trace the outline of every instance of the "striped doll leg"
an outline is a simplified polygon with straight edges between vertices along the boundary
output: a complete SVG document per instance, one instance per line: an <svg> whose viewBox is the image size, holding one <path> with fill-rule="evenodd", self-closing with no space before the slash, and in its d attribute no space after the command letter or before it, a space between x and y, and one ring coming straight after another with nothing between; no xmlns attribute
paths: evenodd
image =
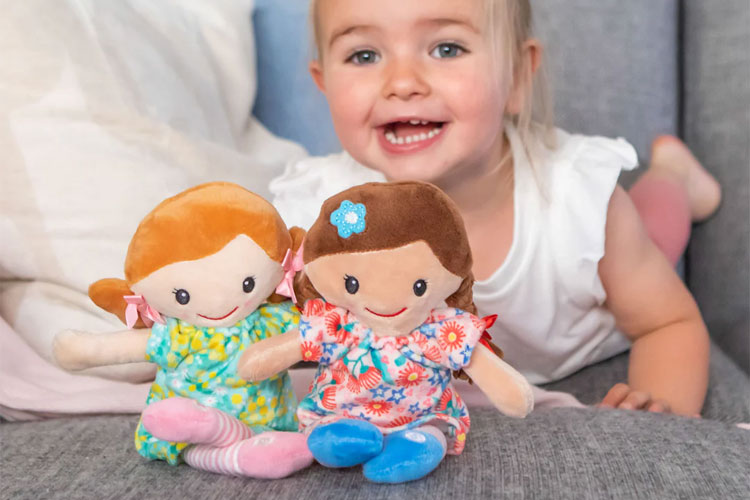
<svg viewBox="0 0 750 500"><path fill-rule="evenodd" d="M204 406L193 400L186 398L174 397L149 404L142 414L142 423L145 429L153 436L164 441L208 445L214 447L224 447L252 437L253 433L249 427L238 419L220 410Z"/></svg>
<svg viewBox="0 0 750 500"><path fill-rule="evenodd" d="M221 474L266 479L276 479L285 477L310 465L314 461L306 443L306 436L300 433L274 431L260 434L248 439L223 447L217 447L206 445L192 445L185 450L183 457L186 463L198 469Z"/></svg>

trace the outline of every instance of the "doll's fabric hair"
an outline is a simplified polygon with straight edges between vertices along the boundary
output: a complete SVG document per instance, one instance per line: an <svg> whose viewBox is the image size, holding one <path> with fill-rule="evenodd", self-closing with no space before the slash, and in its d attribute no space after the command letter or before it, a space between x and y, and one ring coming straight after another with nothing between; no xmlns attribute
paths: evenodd
<svg viewBox="0 0 750 500"><path fill-rule="evenodd" d="M165 200L147 215L139 225L130 243L125 263L125 280L111 279L100 280L89 287L89 295L96 304L123 319L126 305L122 295L132 295L130 287L159 269L176 262L198 260L218 252L239 235L246 235L262 248L273 261L282 262L287 250L298 247L304 233L295 228L293 232L289 231L275 208L260 196L232 183L215 182L197 186ZM293 246L293 233L297 244Z"/></svg>
<svg viewBox="0 0 750 500"><path fill-rule="evenodd" d="M460 288L446 300L447 305L475 313L472 291L473 280L471 252L463 221L455 205L449 197L434 185L422 182L409 181L389 183L370 183L354 187L335 195L324 202L319 216L304 238L303 262L308 263L322 256L346 253L356 253L398 248L417 241L425 241L446 270L463 278ZM363 204L366 210L364 230L346 237L340 237L339 228L331 222L331 215L347 201L354 205ZM296 283L296 291L301 304L308 300L319 296L306 276L302 273Z"/></svg>

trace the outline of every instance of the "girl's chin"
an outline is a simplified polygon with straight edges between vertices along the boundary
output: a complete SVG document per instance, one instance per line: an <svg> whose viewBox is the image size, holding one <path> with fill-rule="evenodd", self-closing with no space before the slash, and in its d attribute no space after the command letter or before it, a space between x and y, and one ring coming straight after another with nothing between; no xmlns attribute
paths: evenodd
<svg viewBox="0 0 750 500"><path fill-rule="evenodd" d="M445 175L445 171L435 169L434 163L420 161L416 159L404 160L390 162L382 169L378 169L391 181L416 181L429 182L435 184Z"/></svg>

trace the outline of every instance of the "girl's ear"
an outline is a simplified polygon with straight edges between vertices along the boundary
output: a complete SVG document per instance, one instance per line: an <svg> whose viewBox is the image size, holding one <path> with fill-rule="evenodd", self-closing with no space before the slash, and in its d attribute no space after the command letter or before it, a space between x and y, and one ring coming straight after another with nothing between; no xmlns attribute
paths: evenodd
<svg viewBox="0 0 750 500"><path fill-rule="evenodd" d="M516 115L520 114L526 105L527 99L531 98L531 93L535 74L538 70L541 64L543 52L543 47L539 40L535 39L530 39L525 42L521 50L521 56L515 70L513 81L513 85L506 104L506 113L512 115Z"/></svg>
<svg viewBox="0 0 750 500"><path fill-rule="evenodd" d="M473 300L473 294L472 289L474 280L472 275L468 275L462 282L458 290L448 297L445 301L448 306L457 308L475 315L477 314L477 310Z"/></svg>
<svg viewBox="0 0 750 500"><path fill-rule="evenodd" d="M100 280L89 286L88 292L89 296L96 305L105 310L115 315L124 323L126 323L125 312L127 305L123 296L134 294L125 281L121 279L108 278ZM139 317L133 328L146 328L146 326Z"/></svg>
<svg viewBox="0 0 750 500"><path fill-rule="evenodd" d="M319 60L316 59L310 62L309 67L309 71L314 82L317 87L324 95L326 91L325 88L323 73L322 67Z"/></svg>

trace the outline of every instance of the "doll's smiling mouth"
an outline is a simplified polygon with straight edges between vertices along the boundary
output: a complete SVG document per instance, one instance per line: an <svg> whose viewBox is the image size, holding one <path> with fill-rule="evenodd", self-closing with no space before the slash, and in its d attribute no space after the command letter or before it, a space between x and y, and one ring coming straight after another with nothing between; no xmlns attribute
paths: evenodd
<svg viewBox="0 0 750 500"><path fill-rule="evenodd" d="M395 317L403 313L407 309L405 306L404 308L397 312L393 314L381 314L373 311L368 308L365 308L365 310L377 316L381 317L390 318Z"/></svg>
<svg viewBox="0 0 750 500"><path fill-rule="evenodd" d="M235 307L235 308L225 315L221 317L210 317L200 314L197 315L201 317L203 317L202 318L214 321L217 321L225 319L235 312L236 310L237 312L238 307Z"/></svg>

